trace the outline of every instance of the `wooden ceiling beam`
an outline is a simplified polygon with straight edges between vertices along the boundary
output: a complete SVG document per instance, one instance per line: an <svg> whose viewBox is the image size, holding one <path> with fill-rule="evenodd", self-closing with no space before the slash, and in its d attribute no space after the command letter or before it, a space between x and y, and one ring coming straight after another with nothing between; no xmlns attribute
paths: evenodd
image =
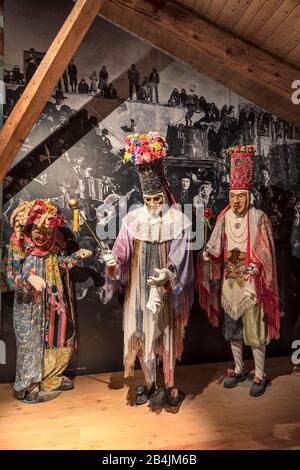
<svg viewBox="0 0 300 470"><path fill-rule="evenodd" d="M54 40L37 70L12 111L0 133L0 179L1 181L15 158L20 148L40 114L59 79L65 70L98 12L102 4L102 0L77 0L69 15Z"/></svg>
<svg viewBox="0 0 300 470"><path fill-rule="evenodd" d="M161 48L160 39L160 33L167 34L181 42L183 50L189 48L196 49L200 55L209 56L212 61L216 61L221 69L232 72L235 78L235 82L231 81L229 86L228 80L218 77L219 81L233 90L254 102L255 97L253 91L249 93L246 86L241 88L239 80L243 83L248 80L253 84L257 84L258 89L264 91L266 95L259 96L259 105L268 110L272 108L272 112L300 127L300 106L294 105L291 100L292 90L292 82L300 78L300 71L274 57L258 48L247 43L231 33L226 32L209 22L182 8L169 0L163 7L157 9L148 0L110 0L102 14L108 19L118 24L118 13L122 12L122 27L135 34L139 34L143 38ZM169 48L167 43L165 51L182 60L182 56ZM194 66L201 72L207 73L206 69L201 67L201 62L194 61ZM213 72L209 75L215 78ZM131 24L127 29L126 24Z"/></svg>

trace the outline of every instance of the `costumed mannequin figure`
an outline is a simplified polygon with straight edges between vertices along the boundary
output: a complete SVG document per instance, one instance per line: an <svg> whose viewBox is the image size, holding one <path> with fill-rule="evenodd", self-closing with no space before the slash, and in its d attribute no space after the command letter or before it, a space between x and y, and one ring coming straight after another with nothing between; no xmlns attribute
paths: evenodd
<svg viewBox="0 0 300 470"><path fill-rule="evenodd" d="M247 378L243 363L243 343L252 347L255 365L255 374L249 395L256 397L264 394L269 382L264 372L266 346L272 338L278 338L280 329L279 302L274 245L271 223L265 213L255 207L252 193L253 163L255 148L251 146L243 147L239 145L228 149L231 159L231 166L229 204L218 216L214 229L206 246L199 256L196 269L196 284L199 294L200 305L208 314L210 322L215 326L219 326L220 311L223 310L223 331L225 339L230 342L236 368L229 371L224 383L225 388L231 388Z"/></svg>
<svg viewBox="0 0 300 470"><path fill-rule="evenodd" d="M118 276L122 283L126 285L123 322L124 338L124 359L125 377L133 376L135 361L138 356L145 378L145 385L139 385L136 391L135 404L144 404L159 391L164 393L164 398L170 406L178 407L184 398L184 393L174 386L174 371L176 359L180 359L183 349L184 331L188 321L190 308L193 302L193 267L192 254L189 248L189 233L192 223L178 208L170 206L172 196L166 178L163 165L163 158L166 154L165 140L157 133L129 135L125 141L126 150L124 160L135 164L139 175L145 205L131 211L123 218L121 228L113 247L112 253L104 256L108 272L111 277ZM162 358L165 387L157 388L156 381L157 358Z"/></svg>
<svg viewBox="0 0 300 470"><path fill-rule="evenodd" d="M91 251L82 248L70 256L65 255L66 243L58 228L64 223L64 218L49 199L38 199L27 202L23 202L13 211L10 222L14 230L10 239L6 268L8 282L11 289L15 291L13 314L14 326L17 348L16 376L14 386L14 397L25 402L35 403L39 401L39 390L48 392L69 390L74 387L73 383L66 377L62 375L70 360L75 343L75 336L74 317L68 271L76 265L79 259L91 256Z"/></svg>

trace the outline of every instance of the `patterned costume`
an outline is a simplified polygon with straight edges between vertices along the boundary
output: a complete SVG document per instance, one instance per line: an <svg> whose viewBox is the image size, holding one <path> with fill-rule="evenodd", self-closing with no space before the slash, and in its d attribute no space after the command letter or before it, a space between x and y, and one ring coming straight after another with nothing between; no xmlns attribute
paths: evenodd
<svg viewBox="0 0 300 470"><path fill-rule="evenodd" d="M36 200L23 203L12 213L11 223L14 228L10 241L7 262L7 277L10 288L15 291L15 295L13 312L17 349L16 377L14 386L15 397L21 399L26 398L32 388L50 391L61 388L63 378L62 373L69 363L74 348L75 338L74 319L68 271L73 268L81 257L79 252L69 256L64 256L66 244L61 234L57 229L64 221L63 217L49 200ZM33 226L42 237L43 230L48 230L49 237L44 245L35 244L33 233ZM37 276L39 282L45 281L44 287L39 290L32 285L32 279Z"/></svg>
<svg viewBox="0 0 300 470"><path fill-rule="evenodd" d="M124 358L125 376L133 375L136 356L140 360L148 390L156 383L157 357L162 358L164 379L167 388L172 388L174 384L174 371L176 359L180 359L183 349L184 330L188 321L190 308L193 302L193 266L192 255L189 249L189 233L192 223L181 211L168 205L169 189L164 172L162 158L165 154L165 141L156 132L145 135L130 135L126 140L125 161L132 160L136 165L139 173L145 204L144 206L131 211L123 218L122 225L112 251L117 263L120 278L125 287L124 318L123 322L124 336ZM140 386L137 391L137 404L145 403L145 390ZM157 282L156 272L163 281ZM152 211L154 205L156 212Z"/></svg>
<svg viewBox="0 0 300 470"><path fill-rule="evenodd" d="M267 381L264 375L265 348L271 338L278 338L280 326L279 305L274 244L271 224L265 213L254 207L251 191L253 174L254 146L244 147L238 146L230 148L231 162L230 205L225 208L218 217L204 254L210 261L203 259L203 254L199 255L196 271L196 283L199 293L200 306L208 313L209 320L214 326L218 326L222 306L223 312L223 331L225 339L230 341L235 363L235 371L229 371L229 376L224 386L234 386L246 378L243 368L242 354L243 342L252 347L255 363L255 374L254 383L250 392L252 396L257 396L265 391ZM239 214L242 198L247 198L244 211Z"/></svg>

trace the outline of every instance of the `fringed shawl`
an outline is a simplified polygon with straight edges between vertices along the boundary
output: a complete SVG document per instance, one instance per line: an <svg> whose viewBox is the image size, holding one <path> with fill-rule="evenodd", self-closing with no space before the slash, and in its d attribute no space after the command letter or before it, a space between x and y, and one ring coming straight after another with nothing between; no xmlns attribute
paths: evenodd
<svg viewBox="0 0 300 470"><path fill-rule="evenodd" d="M248 249L247 258L248 262L255 264L258 269L255 279L256 292L258 305L261 306L266 315L268 327L268 336L271 338L279 338L280 326L279 303L275 251L271 224L265 213L251 206L248 212L249 221L248 242ZM218 327L221 307L221 286L223 273L224 255L226 253L225 214L229 210L229 205L221 213L218 218L214 229L207 245L210 261L206 262L203 260L202 253L199 254L196 269L195 278L196 288L199 294L199 298L200 306L207 312L209 320L213 325Z"/></svg>

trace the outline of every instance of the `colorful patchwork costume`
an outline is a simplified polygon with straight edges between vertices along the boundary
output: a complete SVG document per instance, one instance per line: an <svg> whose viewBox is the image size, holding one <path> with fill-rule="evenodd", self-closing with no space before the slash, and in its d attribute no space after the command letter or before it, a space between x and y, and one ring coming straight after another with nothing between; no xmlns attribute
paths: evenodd
<svg viewBox="0 0 300 470"><path fill-rule="evenodd" d="M58 228L65 220L50 200L35 200L20 204L12 214L11 223L14 228L10 241L7 262L7 278L11 289L15 291L13 314L17 348L16 378L14 388L16 398L28 400L36 401L37 390L53 391L61 388L64 378L62 374L69 362L72 354L75 342L75 332L71 290L68 271L74 267L82 256L80 251L70 256L65 256L66 244ZM34 229L38 234L35 241L34 237Z"/></svg>

